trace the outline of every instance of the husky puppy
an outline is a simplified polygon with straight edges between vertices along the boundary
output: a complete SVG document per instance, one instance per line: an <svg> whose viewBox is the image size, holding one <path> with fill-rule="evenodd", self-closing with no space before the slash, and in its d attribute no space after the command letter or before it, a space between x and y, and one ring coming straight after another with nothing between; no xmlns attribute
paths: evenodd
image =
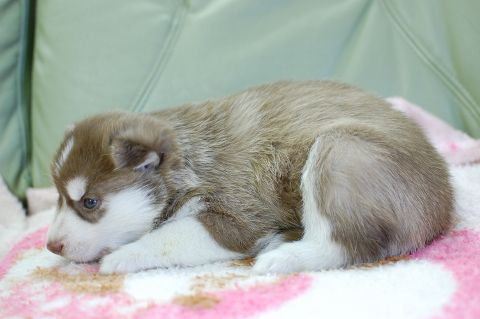
<svg viewBox="0 0 480 319"><path fill-rule="evenodd" d="M415 124L383 100L358 88L330 81L308 81L304 82L279 82L261 86L227 97L150 113L138 114L114 111L89 117L68 130L52 164L53 180L60 194L57 211L48 234L47 248L54 253L77 262L101 261L100 273L125 273L160 267L193 266L228 259L257 256L253 271L260 273L285 273L332 268L377 261L385 257L414 251L448 230L452 220L453 198L446 164Z"/></svg>

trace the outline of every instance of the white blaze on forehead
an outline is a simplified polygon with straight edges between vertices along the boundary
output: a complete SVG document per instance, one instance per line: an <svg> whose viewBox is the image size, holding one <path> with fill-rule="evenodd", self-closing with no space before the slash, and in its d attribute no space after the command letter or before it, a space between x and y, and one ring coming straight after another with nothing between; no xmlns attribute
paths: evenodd
<svg viewBox="0 0 480 319"><path fill-rule="evenodd" d="M62 165L64 164L68 157L73 147L74 143L74 138L72 137L66 142L65 146L61 152L59 157L55 165L55 172L58 174Z"/></svg>
<svg viewBox="0 0 480 319"><path fill-rule="evenodd" d="M77 177L73 179L68 181L66 185L66 189L68 194L71 199L75 201L79 201L82 198L86 191L87 182L85 178L81 177Z"/></svg>

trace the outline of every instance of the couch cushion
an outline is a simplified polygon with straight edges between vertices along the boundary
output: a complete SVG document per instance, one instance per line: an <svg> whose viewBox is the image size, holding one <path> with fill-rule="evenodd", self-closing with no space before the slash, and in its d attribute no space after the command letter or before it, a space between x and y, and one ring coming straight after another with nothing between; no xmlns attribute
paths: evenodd
<svg viewBox="0 0 480 319"><path fill-rule="evenodd" d="M29 10L30 2L26 0L0 0L0 133L0 173L12 192L23 199L25 191L30 182L30 177L28 173L29 119L30 80L29 75L30 69L29 52L32 43L29 31Z"/></svg>
<svg viewBox="0 0 480 319"><path fill-rule="evenodd" d="M33 181L35 186L50 185L46 172L66 125L90 114L114 108L135 111L149 111L236 92L261 83L283 79L332 78L357 84L386 97L396 95L406 98L476 137L480 136L480 113L478 106L480 91L477 74L480 69L476 56L480 49L480 40L465 36L477 34L478 23L474 13L478 6L471 1L461 0L452 4L447 0L420 2L414 0L396 1L354 0L350 1L270 0L193 0L189 1L117 0L67 2L58 0L39 1L34 73L33 120ZM464 51L456 47L468 47Z"/></svg>

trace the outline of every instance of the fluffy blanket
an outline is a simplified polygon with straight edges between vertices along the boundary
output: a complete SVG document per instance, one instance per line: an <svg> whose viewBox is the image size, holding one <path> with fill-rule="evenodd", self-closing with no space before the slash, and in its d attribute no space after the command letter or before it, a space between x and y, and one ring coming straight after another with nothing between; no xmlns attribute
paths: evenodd
<svg viewBox="0 0 480 319"><path fill-rule="evenodd" d="M27 216L16 198L11 195L0 179L0 258L0 318L269 318L480 318L480 142L452 128L440 120L402 99L389 99L393 106L407 114L421 125L432 142L451 165L450 169L456 192L456 208L458 217L452 231L429 246L410 255L391 258L376 264L369 264L347 269L335 269L282 276L269 275L261 276L251 274L252 260L240 260L206 265L193 268L156 269L127 275L100 275L96 264L74 264L44 249L48 224L52 217L56 194L53 189L28 190L29 211Z"/></svg>

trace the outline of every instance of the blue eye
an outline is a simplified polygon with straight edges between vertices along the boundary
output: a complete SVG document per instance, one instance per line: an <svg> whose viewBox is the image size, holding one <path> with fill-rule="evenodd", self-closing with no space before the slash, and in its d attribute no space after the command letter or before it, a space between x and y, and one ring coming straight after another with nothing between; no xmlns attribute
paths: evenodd
<svg viewBox="0 0 480 319"><path fill-rule="evenodd" d="M96 207L98 203L98 200L94 199L87 198L85 199L84 200L84 207L87 209L92 209Z"/></svg>

